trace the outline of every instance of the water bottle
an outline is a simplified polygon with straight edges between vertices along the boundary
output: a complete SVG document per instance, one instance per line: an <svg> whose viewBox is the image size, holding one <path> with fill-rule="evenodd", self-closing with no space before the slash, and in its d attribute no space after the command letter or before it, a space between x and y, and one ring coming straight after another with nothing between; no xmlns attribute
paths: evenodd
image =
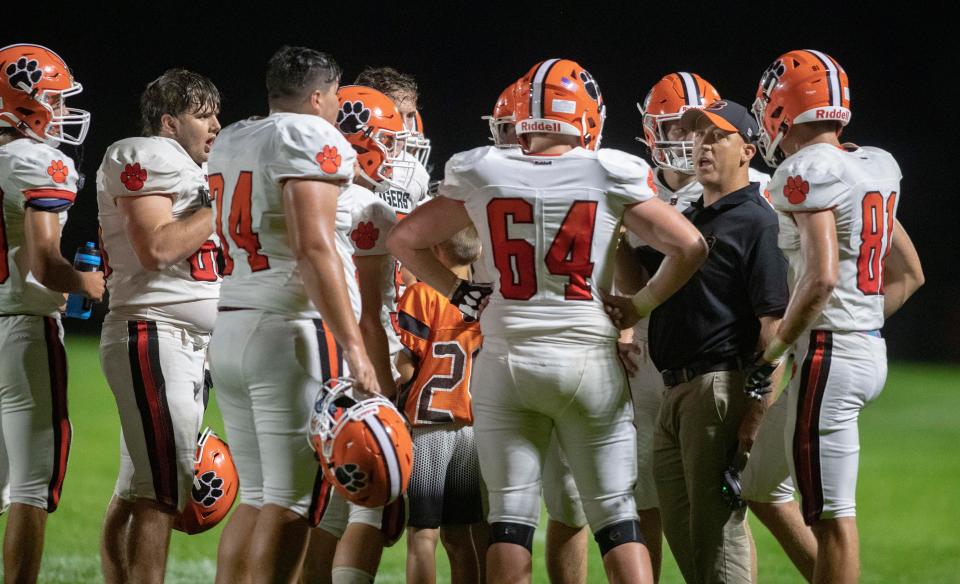
<svg viewBox="0 0 960 584"><path fill-rule="evenodd" d="M83 246L78 248L74 260L73 265L76 270L82 272L89 272L96 271L100 268L101 262L100 252L96 247L96 243L88 242ZM70 293L67 302L66 316L79 319L88 319L91 315L92 311L93 301L82 294L76 293Z"/></svg>

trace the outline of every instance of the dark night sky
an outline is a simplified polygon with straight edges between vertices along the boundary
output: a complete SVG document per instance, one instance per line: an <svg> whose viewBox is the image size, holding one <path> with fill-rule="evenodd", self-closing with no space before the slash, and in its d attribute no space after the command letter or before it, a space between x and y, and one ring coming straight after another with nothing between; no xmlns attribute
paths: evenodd
<svg viewBox="0 0 960 584"><path fill-rule="evenodd" d="M344 69L343 82L349 82L366 65L390 65L416 76L421 88L420 101L426 132L433 142L434 178L441 178L443 162L453 153L486 143L486 124L478 118L488 113L500 91L538 61L556 56L577 60L597 78L609 111L602 144L642 155L642 146L632 139L640 133L640 117L634 105L662 75L679 69L696 72L712 82L723 96L750 105L761 73L780 53L797 48L819 48L839 60L850 77L853 117L844 139L889 150L898 160L904 173L899 218L913 238L924 263L928 283L886 327L891 357L960 361L960 310L958 277L952 261L956 244L944 236L957 233L960 207L953 171L959 164L947 157L960 117L952 110L957 89L948 89L958 44L939 13L898 14L885 11L881 22L873 23L874 5L825 4L821 9L806 3L802 13L789 2L736 10L732 1L668 12L665 2L647 3L648 14L617 8L617 3L582 2L576 7L558 2L473 9L448 4L441 10L410 2L403 11L378 12L359 2L336 2L336 9L270 7L238 15L239 4L220 6L196 1L191 8L146 9L134 4L119 10L93 10L18 27L14 36L7 27L2 44L33 41L50 47L62 55L86 90L72 103L93 112L92 128L85 143L81 168L88 181L71 215L64 238L65 252L96 233L95 171L108 144L138 132L138 96L145 84L169 67L186 67L210 76L224 94L222 124L265 112L264 69L268 57L282 44L301 44L332 53Z"/></svg>

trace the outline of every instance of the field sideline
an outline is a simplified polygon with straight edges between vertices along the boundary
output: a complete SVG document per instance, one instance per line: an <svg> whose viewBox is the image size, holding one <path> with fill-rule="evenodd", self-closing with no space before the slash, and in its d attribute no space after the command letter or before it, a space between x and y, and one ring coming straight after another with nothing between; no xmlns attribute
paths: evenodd
<svg viewBox="0 0 960 584"><path fill-rule="evenodd" d="M885 391L866 411L861 421L862 456L858 501L860 521L864 583L940 583L960 581L960 456L957 451L960 440L960 367L898 364L892 366ZM50 518L40 582L76 584L101 581L98 554L99 528L117 474L119 426L113 398L101 375L95 338L72 336L68 337L70 412L75 434L61 508ZM191 537L176 533L172 540L167 583L213 582L219 528L205 534ZM757 543L762 584L802 582L768 532L758 523L751 524ZM385 553L377 583L403 583L404 541ZM547 582L543 561L543 530L538 530L535 548L535 582ZM594 546L590 560L590 582L604 582L601 560ZM671 557L665 560L663 583L682 581ZM223 429L213 398L207 422L219 432ZM441 582L449 580L446 560L440 551Z"/></svg>

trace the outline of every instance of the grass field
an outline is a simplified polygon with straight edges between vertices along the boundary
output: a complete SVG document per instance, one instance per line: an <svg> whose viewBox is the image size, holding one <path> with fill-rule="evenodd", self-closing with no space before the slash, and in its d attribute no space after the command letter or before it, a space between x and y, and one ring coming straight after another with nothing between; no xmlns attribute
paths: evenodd
<svg viewBox="0 0 960 584"><path fill-rule="evenodd" d="M886 390L861 418L862 452L858 504L864 583L960 583L960 367L897 364L891 368ZM101 375L95 339L74 336L67 339L70 362L70 412L75 432L69 470L60 508L49 520L40 582L76 584L101 581L98 556L100 522L112 491L118 464L119 425L113 398ZM167 583L213 582L219 528L191 538L175 532L171 546ZM767 584L802 582L777 544L760 524L753 522L760 563L760 582ZM403 540L385 553L377 583L403 582L404 546ZM543 530L538 530L535 549L535 582L547 582L543 561ZM590 582L604 582L602 566L596 549L590 551ZM681 582L672 558L666 558L662 582ZM220 432L222 425L214 400L206 418L209 424ZM445 557L440 557L441 581L449 579Z"/></svg>

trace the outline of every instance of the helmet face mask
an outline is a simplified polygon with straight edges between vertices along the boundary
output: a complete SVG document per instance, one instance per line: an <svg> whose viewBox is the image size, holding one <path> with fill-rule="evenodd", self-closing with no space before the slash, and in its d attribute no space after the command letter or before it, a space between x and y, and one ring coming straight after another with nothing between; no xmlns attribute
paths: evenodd
<svg viewBox="0 0 960 584"><path fill-rule="evenodd" d="M652 115L644 115L643 120L645 140L651 151L651 156L657 166L684 174L690 175L695 174L693 160L693 140L673 140L670 136L670 131L673 126L678 124L683 112L691 108L685 107L675 114Z"/></svg>
<svg viewBox="0 0 960 584"><path fill-rule="evenodd" d="M422 118L418 110L415 112L416 128L408 128L410 134L407 138L406 147L407 152L414 156L421 165L426 167L432 150L430 139L425 136L423 129L423 125Z"/></svg>
<svg viewBox="0 0 960 584"><path fill-rule="evenodd" d="M82 86L74 80L66 64L56 53L39 45L19 44L0 48L0 127L13 127L26 136L51 145L61 144L80 145L86 137L91 117L88 111L66 106L66 98L82 93Z"/></svg>

